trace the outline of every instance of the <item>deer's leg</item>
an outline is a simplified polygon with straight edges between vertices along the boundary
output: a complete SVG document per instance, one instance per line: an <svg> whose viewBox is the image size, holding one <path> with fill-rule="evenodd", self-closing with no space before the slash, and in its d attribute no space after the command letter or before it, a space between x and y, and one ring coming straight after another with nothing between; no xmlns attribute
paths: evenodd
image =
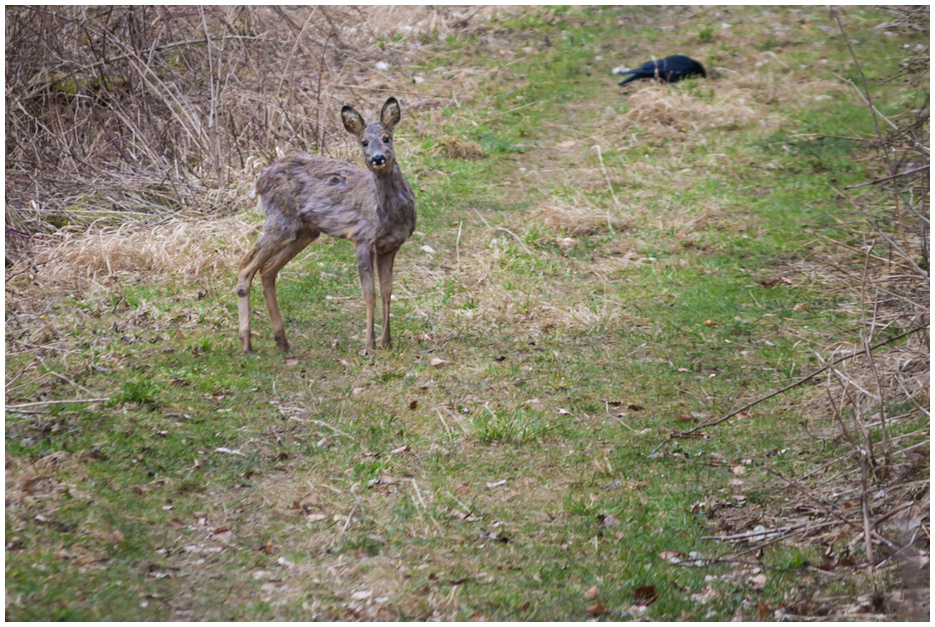
<svg viewBox="0 0 935 627"><path fill-rule="evenodd" d="M366 316L367 314L365 349L368 354L372 354L375 350L374 327L375 289L373 270L374 252L371 244L362 243L357 246L356 254L359 277L366 307Z"/></svg>
<svg viewBox="0 0 935 627"><path fill-rule="evenodd" d="M383 253L378 253L376 259L377 270L379 278L381 299L382 301L382 315L383 323L380 347L389 347L391 343L390 324L390 307L392 291L393 277L393 269L394 259L398 249Z"/></svg>
<svg viewBox="0 0 935 627"><path fill-rule="evenodd" d="M279 271L292 259L318 237L319 232L305 230L298 233L295 239L289 242L286 247L279 250L260 270L262 289L275 340L279 348L286 353L289 349L289 344L286 338L282 319L277 300L275 283Z"/></svg>
<svg viewBox="0 0 935 627"><path fill-rule="evenodd" d="M244 256L239 265L240 269L236 289L238 298L239 334L242 350L248 353L252 352L250 328L250 290L252 281L255 274L270 258L289 242L289 237L283 238L277 231L265 231L251 251Z"/></svg>

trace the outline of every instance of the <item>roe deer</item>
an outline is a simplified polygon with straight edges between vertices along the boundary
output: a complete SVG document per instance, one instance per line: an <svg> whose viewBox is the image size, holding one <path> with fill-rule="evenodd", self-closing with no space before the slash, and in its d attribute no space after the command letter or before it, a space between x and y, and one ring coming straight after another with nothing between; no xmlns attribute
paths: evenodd
<svg viewBox="0 0 935 627"><path fill-rule="evenodd" d="M252 352L250 324L250 288L255 272L260 271L262 289L275 340L281 351L289 350L276 295L275 283L278 271L322 233L352 241L356 248L357 267L366 308L367 321L365 349L368 354L375 351L374 328L375 293L373 267L375 261L380 284L383 320L381 347L390 346L390 309L394 258L400 247L414 231L416 221L415 198L396 161L393 146L393 130L401 118L400 104L392 96L383 105L379 121L366 124L357 110L345 105L341 112L343 125L360 143L367 169L334 159L298 153L284 157L266 168L257 180L255 191L267 219L263 233L251 251L240 261L237 287L240 343L244 352Z"/></svg>

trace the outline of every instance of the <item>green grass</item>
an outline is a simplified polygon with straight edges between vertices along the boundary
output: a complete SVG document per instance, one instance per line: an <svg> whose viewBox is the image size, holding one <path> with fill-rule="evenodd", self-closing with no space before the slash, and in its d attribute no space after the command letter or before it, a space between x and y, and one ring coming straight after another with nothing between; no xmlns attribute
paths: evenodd
<svg viewBox="0 0 935 627"><path fill-rule="evenodd" d="M255 356L240 355L236 334L236 304L227 285L120 285L108 303L74 294L46 314L53 326L80 312L67 353L20 351L8 342L8 403L82 396L55 372L110 402L50 406L39 414L7 413L7 482L39 477L6 512L8 620L254 620L471 618L482 614L491 620L582 620L590 617L584 591L597 584L608 619L619 619L639 586L654 585L660 596L647 615L655 620L754 619L756 600L778 608L802 582L801 563L818 558L814 551L773 545L762 560L775 568L762 591L729 578L730 567L678 568L657 557L664 551L716 553L708 517L691 506L712 496L731 500L730 467L751 459L743 490L751 503L767 478L762 466L769 450L800 446L795 393L757 407L748 419L711 429L707 439L677 440L660 457L646 458L685 413L713 417L801 375L816 364L812 353L854 322L836 310L835 298L802 281L765 288L758 280L788 273L818 245L806 230L829 228L846 208L835 190L868 178L855 141L815 136L873 132L865 107L847 90L807 107L776 104L782 124L693 133L681 146L638 127L634 146L602 126L602 112L629 110L606 69L623 61L619 41L635 42L626 62L644 61L662 38L739 68L761 58L763 24L750 22L741 39L723 39L713 16L663 31L668 14L653 7L529 9L491 25L517 49L532 42L537 49L516 61L489 57L476 34L428 47L424 70L441 65L432 55L457 42L457 62L501 71L502 81L481 82L476 105L443 111L441 127L423 135L415 119L400 128L414 152L401 154L418 194L419 230L439 254L428 260L415 236L398 258L393 349L361 358L363 314L349 243L331 240L316 243L284 272L278 293L296 364L278 354L258 294L254 294ZM564 249L532 210L549 197L579 194L597 207L615 208L591 145L601 142L614 193L624 207L644 207L622 233L597 230ZM798 28L782 57L791 68L828 56L828 71L848 66L848 53L815 29L799 29L801 17L777 10L777 19ZM865 73L875 79L891 70L873 8L854 28ZM488 157L478 161L448 160L431 151L438 130L478 142ZM692 168L692 184L668 188L662 179L635 174L646 166ZM722 595L706 605L692 600L708 574ZM556 157L554 146L565 139L584 140L579 152ZM550 164L562 172L524 183L523 173ZM757 71L776 72L788 89L795 72L772 65ZM825 8L805 9L809 22L827 23ZM675 85L705 101L708 85ZM637 256L632 263L604 266L628 251ZM692 228L680 226L687 216L712 216ZM624 13L655 19L616 24ZM761 10L731 7L731 14L751 17ZM316 502L303 508L293 505L311 491Z"/></svg>

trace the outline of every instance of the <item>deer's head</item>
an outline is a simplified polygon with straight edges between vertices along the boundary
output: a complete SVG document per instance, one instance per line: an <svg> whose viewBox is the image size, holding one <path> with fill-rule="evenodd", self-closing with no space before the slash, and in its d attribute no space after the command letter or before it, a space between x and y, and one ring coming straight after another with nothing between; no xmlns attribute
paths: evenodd
<svg viewBox="0 0 935 627"><path fill-rule="evenodd" d="M345 105L341 111L341 115L344 127L351 134L356 136L361 146L366 166L375 173L389 172L395 164L395 154L393 148L393 131L401 117L400 105L395 98L391 97L385 103L382 108L379 121L366 124L360 114L350 106Z"/></svg>

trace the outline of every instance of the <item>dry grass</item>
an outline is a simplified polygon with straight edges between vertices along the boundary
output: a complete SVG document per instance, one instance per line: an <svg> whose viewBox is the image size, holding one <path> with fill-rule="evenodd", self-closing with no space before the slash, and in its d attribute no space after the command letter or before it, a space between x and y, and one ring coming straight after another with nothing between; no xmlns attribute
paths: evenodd
<svg viewBox="0 0 935 627"><path fill-rule="evenodd" d="M451 135L447 135L438 141L437 150L446 157L452 159L459 159L476 160L484 158L484 154L480 146L477 142L460 138Z"/></svg>
<svg viewBox="0 0 935 627"><path fill-rule="evenodd" d="M145 274L148 282L157 283L161 280L190 280L196 277L226 278L241 256L248 249L258 225L241 215L218 219L168 219L152 225L133 223L75 233L61 233L35 246L31 257L20 259L8 272L7 287L13 289L15 298L42 297L64 290L106 288L120 280Z"/></svg>
<svg viewBox="0 0 935 627"><path fill-rule="evenodd" d="M629 219L618 215L616 210L604 209L596 206L581 194L577 194L574 203L554 195L546 201L536 206L531 212L531 216L541 221L557 234L566 234L572 236L592 235L600 231L619 231L628 227Z"/></svg>
<svg viewBox="0 0 935 627"><path fill-rule="evenodd" d="M738 89L723 89L720 85L711 104L698 97L667 85L653 84L636 92L629 99L630 109L623 117L623 131L632 125L649 126L658 132L675 137L680 133L714 130L736 130L758 123L766 124L769 117L766 112L758 108L749 93Z"/></svg>

